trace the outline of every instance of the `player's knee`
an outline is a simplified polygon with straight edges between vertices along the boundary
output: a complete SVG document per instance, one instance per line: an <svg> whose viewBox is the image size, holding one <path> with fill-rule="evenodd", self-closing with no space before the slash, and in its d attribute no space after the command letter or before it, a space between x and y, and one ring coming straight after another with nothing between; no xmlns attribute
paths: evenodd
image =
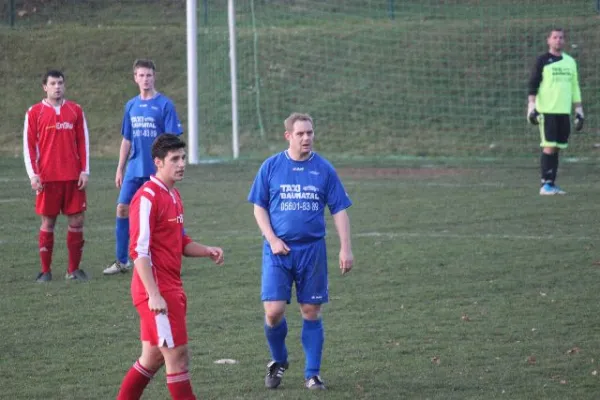
<svg viewBox="0 0 600 400"><path fill-rule="evenodd" d="M81 213L80 214L72 215L68 216L68 222L69 230L77 231L82 229L84 224L84 215L85 214Z"/></svg>
<svg viewBox="0 0 600 400"><path fill-rule="evenodd" d="M142 358L141 359L140 363L146 368L152 371L156 371L161 368L164 364L164 359L162 355L160 354L153 354L153 355Z"/></svg>
<svg viewBox="0 0 600 400"><path fill-rule="evenodd" d="M186 352L186 354L181 356L178 360L175 361L174 369L179 372L189 371L189 359Z"/></svg>
<svg viewBox="0 0 600 400"><path fill-rule="evenodd" d="M284 315L284 309L274 308L273 309L269 309L265 310L265 320L266 324L270 326L274 326L276 325L283 319Z"/></svg>
<svg viewBox="0 0 600 400"><path fill-rule="evenodd" d="M42 217L41 221L41 225L40 229L44 231L51 232L53 232L55 227L56 222L56 218L44 217Z"/></svg>
<svg viewBox="0 0 600 400"><path fill-rule="evenodd" d="M164 360L167 368L167 373L175 373L187 371L189 370L189 358L187 348L187 346L182 346L171 351Z"/></svg>
<svg viewBox="0 0 600 400"><path fill-rule="evenodd" d="M159 352L157 353L148 354L140 356L140 363L146 368L152 371L155 371L161 368L164 363L164 359L161 353Z"/></svg>
<svg viewBox="0 0 600 400"><path fill-rule="evenodd" d="M321 306L317 304L302 304L300 307L303 319L310 320L316 320L321 318Z"/></svg>
<svg viewBox="0 0 600 400"><path fill-rule="evenodd" d="M117 206L116 213L118 218L128 218L129 214L129 205L125 204L118 204Z"/></svg>

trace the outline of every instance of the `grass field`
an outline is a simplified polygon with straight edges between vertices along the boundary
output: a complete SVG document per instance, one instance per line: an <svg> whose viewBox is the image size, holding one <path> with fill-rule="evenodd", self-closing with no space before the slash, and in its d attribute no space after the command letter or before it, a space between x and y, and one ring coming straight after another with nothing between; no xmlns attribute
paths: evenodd
<svg viewBox="0 0 600 400"><path fill-rule="evenodd" d="M337 239L330 223L329 247L331 303L325 309L326 343L322 373L331 390L310 397L334 399L595 399L598 393L600 362L600 317L597 311L597 284L600 273L597 223L599 190L597 165L563 162L559 180L569 194L563 197L537 196L538 163L533 159L516 163L457 163L453 162L353 164L338 162L337 167L355 204L350 210L356 268L345 278L336 273ZM38 222L32 211L32 198L21 161L7 158L0 159L3 189L0 198L3 209L0 248L3 259L0 305L3 311L0 327L0 397L8 399L114 399L122 376L138 355L138 322L128 294L129 276L103 277L100 271L113 258L114 160L93 159L83 267L94 278L87 284L71 284L61 280L66 261L64 218L58 223L54 262L55 280L46 286L32 283L38 268L36 241ZM225 248L227 264L220 269L204 261L186 260L183 273L189 300L189 327L193 384L201 399L301 399L309 396L302 387L303 358L299 342L300 316L294 303L289 311L291 365L281 390L270 392L263 388L263 374L268 354L262 331L262 317L259 299L260 240L246 196L258 163L190 166L180 187L186 206L186 229L198 240ZM159 373L147 391L146 399L168 398L163 375ZM215 365L215 359L236 358L238 365Z"/></svg>
<svg viewBox="0 0 600 400"><path fill-rule="evenodd" d="M220 269L203 260L185 260L183 273L187 292L193 384L199 398L208 399L509 399L597 399L600 391L600 318L598 311L600 192L598 156L600 99L600 31L593 1L541 0L395 1L395 20L389 18L388 0L257 0L236 2L241 161L190 166L181 188L186 208L186 229L199 241L224 247L227 264ZM0 122L0 226L0 253L4 261L0 281L0 399L70 400L115 398L122 376L139 354L138 321L129 297L129 276L102 277L102 270L114 257L114 209L117 193L113 181L123 103L137 93L129 72L134 58L150 57L159 64L158 89L173 98L184 124L187 118L184 0L17 0L17 7L29 10L13 29L0 25L0 106L4 117ZM303 358L300 343L300 315L294 303L288 313L291 367L280 390L269 392L262 386L267 356L259 297L261 242L246 195L261 159L282 147L281 122L293 110L309 111L316 119L317 149L334 161L355 205L350 209L356 270L343 278L336 271L338 242L330 220L329 250L331 302L325 308L326 341L322 373L330 390L308 395L302 385ZM38 270L37 234L39 222L20 156L24 110L42 97L39 75L47 68L62 68L67 74L68 97L84 105L93 155L83 267L92 277L90 284L74 285L61 279L66 266L65 219L58 222L54 256L54 281L46 286L33 283ZM575 136L560 163L559 182L569 194L563 197L538 196L538 134L525 123L526 80L532 61L544 49L544 34L554 24L567 28L570 49L579 62L586 115L586 135ZM206 25L199 10L200 156L232 158L226 1L209 0ZM159 372L144 399L168 399L164 376ZM238 359L237 365L216 365L215 359ZM2 6L0 19L6 20L7 6Z"/></svg>

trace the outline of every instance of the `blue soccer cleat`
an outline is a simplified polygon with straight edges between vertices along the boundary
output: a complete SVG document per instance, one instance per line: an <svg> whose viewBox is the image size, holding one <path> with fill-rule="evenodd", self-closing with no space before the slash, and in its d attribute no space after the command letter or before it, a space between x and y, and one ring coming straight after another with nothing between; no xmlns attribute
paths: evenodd
<svg viewBox="0 0 600 400"><path fill-rule="evenodd" d="M557 186L549 183L545 183L540 189L540 195L563 195L567 193L561 189Z"/></svg>

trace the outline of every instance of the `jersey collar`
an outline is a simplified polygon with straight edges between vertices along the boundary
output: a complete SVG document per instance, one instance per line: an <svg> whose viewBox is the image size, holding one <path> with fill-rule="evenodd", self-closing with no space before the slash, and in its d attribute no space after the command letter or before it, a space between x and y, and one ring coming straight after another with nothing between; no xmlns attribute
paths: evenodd
<svg viewBox="0 0 600 400"><path fill-rule="evenodd" d="M150 180L156 184L164 190L168 192L170 192L166 185L158 178L154 175L150 175Z"/></svg>
<svg viewBox="0 0 600 400"><path fill-rule="evenodd" d="M55 108L56 107L51 104L45 99L43 99L42 102L43 105L53 108ZM66 102L67 101L63 98L59 106L57 107L62 107Z"/></svg>
<svg viewBox="0 0 600 400"><path fill-rule="evenodd" d="M160 96L160 92L156 91L152 97L148 99L142 99L141 94L137 96L140 101L150 101L155 99Z"/></svg>
<svg viewBox="0 0 600 400"><path fill-rule="evenodd" d="M312 151L311 150L310 156L306 159L301 161L293 160L290 156L287 149L284 152L285 157L289 160L291 161L300 163L309 161L314 157L315 153Z"/></svg>

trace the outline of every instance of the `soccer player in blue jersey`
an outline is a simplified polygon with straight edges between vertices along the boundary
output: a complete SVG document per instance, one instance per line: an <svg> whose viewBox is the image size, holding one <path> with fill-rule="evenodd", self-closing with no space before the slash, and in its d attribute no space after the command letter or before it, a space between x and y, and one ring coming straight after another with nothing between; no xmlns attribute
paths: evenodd
<svg viewBox="0 0 600 400"><path fill-rule="evenodd" d="M329 208L340 239L339 266L343 275L351 270L353 263L350 234L350 221L346 210L352 204L333 166L326 160L312 150L314 135L312 118L308 114L293 113L285 121L285 136L290 148L267 159L260 168L247 198L254 205L254 216L264 237L261 288L261 293L265 314L264 328L272 359L267 366L266 387L274 389L280 385L283 374L288 367L288 356L285 340L288 331L285 317L286 305L290 303L292 285L295 284L297 297L303 319L301 339L305 355L305 386L309 389L326 389L320 375L320 368L324 338L324 331L321 315L321 305L328 302L327 258L325 240L325 206Z"/></svg>
<svg viewBox="0 0 600 400"><path fill-rule="evenodd" d="M182 127L173 103L169 98L155 90L155 64L150 60L139 59L135 61L133 67L134 79L140 90L140 94L128 101L125 107L121 133L123 137L120 148L119 159L115 179L116 186L120 191L117 202L115 235L116 239L116 260L102 272L107 276L129 271L132 267L128 260L129 232L129 205L135 193L149 178L155 171L155 166L151 154L152 144L157 136L166 133L178 135L182 134Z"/></svg>

